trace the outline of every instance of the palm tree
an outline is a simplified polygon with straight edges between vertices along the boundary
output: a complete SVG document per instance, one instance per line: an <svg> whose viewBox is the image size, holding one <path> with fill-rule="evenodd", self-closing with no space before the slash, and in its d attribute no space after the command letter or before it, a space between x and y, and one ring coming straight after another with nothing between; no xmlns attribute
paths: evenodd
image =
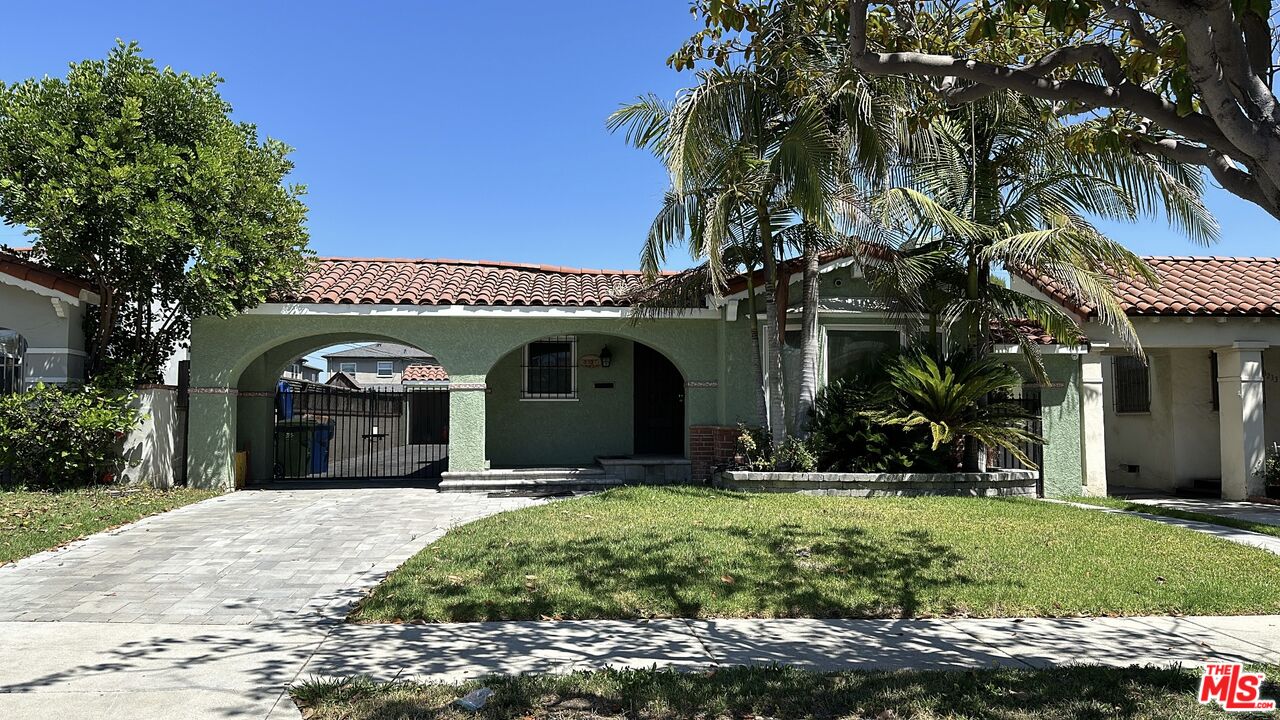
<svg viewBox="0 0 1280 720"><path fill-rule="evenodd" d="M1131 153L1106 151L1105 146L1082 150L1103 129L1090 122L1066 124L1036 100L1004 94L955 111L935 122L924 143L907 142L895 184L877 197L880 223L904 229L897 260L880 273L878 287L898 299L902 319L927 318L933 346L941 350L938 328L946 328L952 345L987 353L996 332L1017 342L1037 379L1046 380L1038 349L1019 327L1031 319L1064 343L1075 344L1083 336L1073 317L1053 303L1017 292L992 281L992 268L1000 266L1053 278L1096 312L1134 352L1142 352L1134 330L1112 289L1115 276L1139 277L1153 283L1159 280L1142 259L1098 230L1090 218L1128 221L1163 211L1169 222L1195 240L1208 241L1216 237L1217 225L1201 202L1202 180L1198 170ZM966 443L965 468L974 471L980 466L978 443Z"/></svg>
<svg viewBox="0 0 1280 720"><path fill-rule="evenodd" d="M925 351L899 356L886 367L886 377L879 390L875 407L862 412L872 421L881 424L929 428L933 450L949 445L960 439L974 439L983 445L1002 447L1029 466L1034 465L1021 447L1026 444L1044 442L1025 427L1030 418L1018 404L1005 400L988 401L993 396L1005 393L1021 385L1022 378L1016 370L994 356L977 354L970 350L963 354L936 358Z"/></svg>
<svg viewBox="0 0 1280 720"><path fill-rule="evenodd" d="M626 128L628 142L650 149L667 165L672 185L649 233L641 257L643 270L655 279L669 247L686 242L693 257L704 263L713 290L721 288L734 268L726 266L724 249L738 241L751 243L762 268L767 338L768 420L772 442L779 447L787 433L781 352L785 308L778 308L779 260L784 244L777 234L786 226L807 221L829 228L831 207L841 204L832 191L846 187L842 148L825 117L826 106L813 98L793 98L779 74L746 68L714 69L699 72L699 85L680 95L670 107L650 95L620 109L609 118L610 129Z"/></svg>
<svg viewBox="0 0 1280 720"><path fill-rule="evenodd" d="M1035 373L1043 375L1037 351L1017 329L1027 320L1034 320L1065 343L1080 340L1078 324L1058 306L1011 290L992 281L992 268L1018 269L1054 279L1098 311L1099 317L1134 351L1141 352L1137 337L1112 288L1116 276L1138 277L1158 283L1153 271L1136 255L1098 230L1092 219L1131 221L1163 211L1170 224L1196 241L1208 242L1217 236L1217 224L1201 202L1202 180L1197 170L1132 153L1081 147L1101 130L1091 122L1067 124L1056 118L1042 102L1011 95L994 95L982 102L955 111L934 123L927 143L907 144L896 184L877 197L879 220L884 226L902 228L899 261L882 269L877 286L897 297L906 315L929 318L935 332L940 322L960 344L986 351L994 333L1016 339Z"/></svg>

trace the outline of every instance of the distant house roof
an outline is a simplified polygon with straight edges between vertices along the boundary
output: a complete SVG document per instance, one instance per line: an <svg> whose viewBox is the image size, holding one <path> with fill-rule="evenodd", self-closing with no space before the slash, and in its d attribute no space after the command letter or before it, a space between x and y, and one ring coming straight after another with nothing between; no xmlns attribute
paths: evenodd
<svg viewBox="0 0 1280 720"><path fill-rule="evenodd" d="M579 269L555 266L472 260L323 258L318 260L294 293L273 300L279 302L346 304L473 305L486 306L626 306L628 295L643 286L643 276L639 271Z"/></svg>
<svg viewBox="0 0 1280 720"><path fill-rule="evenodd" d="M402 377L402 382L440 382L449 380L448 374L444 367L437 364L419 363L414 363L405 368Z"/></svg>
<svg viewBox="0 0 1280 720"><path fill-rule="evenodd" d="M1116 278L1115 290L1126 313L1133 316L1280 316L1280 258L1256 257L1184 256L1153 256L1143 258L1157 273L1162 282L1155 286L1134 278ZM1096 316L1096 308L1080 301L1056 280L1022 271L1014 270L1017 275L1048 296L1084 317Z"/></svg>
<svg viewBox="0 0 1280 720"><path fill-rule="evenodd" d="M324 384L330 386L343 387L349 389L356 390L360 389L360 384L347 374L342 372L335 372Z"/></svg>
<svg viewBox="0 0 1280 720"><path fill-rule="evenodd" d="M100 301L90 282L52 269L34 260L26 248L13 252L0 251L0 275L60 293L71 298L95 304Z"/></svg>
<svg viewBox="0 0 1280 720"><path fill-rule="evenodd" d="M433 358L430 354L411 346L392 343L375 343L359 347L323 354L323 358L362 359L378 358L376 359L394 358L398 359Z"/></svg>

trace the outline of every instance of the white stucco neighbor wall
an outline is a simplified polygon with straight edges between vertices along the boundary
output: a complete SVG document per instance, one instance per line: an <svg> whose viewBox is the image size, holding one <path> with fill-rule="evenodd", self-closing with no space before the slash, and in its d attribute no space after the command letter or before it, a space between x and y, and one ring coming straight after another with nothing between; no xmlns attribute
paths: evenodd
<svg viewBox="0 0 1280 720"><path fill-rule="evenodd" d="M142 415L139 426L123 440L122 456L125 464L120 473L120 481L132 484L145 484L160 488L171 488L177 482L183 457L182 436L183 421L176 402L177 390L171 387L150 387L137 390L134 405Z"/></svg>
<svg viewBox="0 0 1280 720"><path fill-rule="evenodd" d="M1173 434L1171 412L1171 363L1167 352L1149 349L1147 354L1150 392L1150 411L1140 413L1117 413L1115 403L1114 352L1103 356L1103 367L1105 443L1109 486L1124 486L1155 489L1172 487L1175 472L1171 452Z"/></svg>

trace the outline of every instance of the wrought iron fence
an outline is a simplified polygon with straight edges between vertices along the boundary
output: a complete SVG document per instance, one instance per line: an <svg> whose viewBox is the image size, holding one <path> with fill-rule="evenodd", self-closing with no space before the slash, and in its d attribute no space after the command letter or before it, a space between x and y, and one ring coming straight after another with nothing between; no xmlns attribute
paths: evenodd
<svg viewBox="0 0 1280 720"><path fill-rule="evenodd" d="M448 419L448 387L419 387L373 388L356 391L308 383L284 382L276 394L274 441L274 478L286 480L412 478L416 479L437 478L447 467Z"/></svg>
<svg viewBox="0 0 1280 720"><path fill-rule="evenodd" d="M1010 451L1004 448L997 448L991 463L993 467L1004 469L1034 469L1037 473L1037 494L1043 497L1043 477L1044 447L1042 443L1027 441L1021 443L1019 448L1033 463L1035 467L1030 467ZM1033 385L1021 387L1019 396L1007 399L1020 405L1022 410L1029 418L1026 422L1026 429L1037 437L1043 438L1042 398L1040 387Z"/></svg>

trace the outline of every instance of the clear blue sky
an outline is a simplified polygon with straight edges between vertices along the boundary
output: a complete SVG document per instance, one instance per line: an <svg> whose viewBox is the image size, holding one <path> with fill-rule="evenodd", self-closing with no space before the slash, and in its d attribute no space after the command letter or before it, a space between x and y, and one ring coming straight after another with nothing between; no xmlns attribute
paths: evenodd
<svg viewBox="0 0 1280 720"><path fill-rule="evenodd" d="M309 186L310 228L314 248L322 255L483 258L591 267L636 267L639 247L666 182L655 160L606 132L604 118L621 103L650 90L667 97L692 78L666 69L665 58L696 27L685 0L566 2L457 2L453 0L180 3L172 2L6 4L3 22L9 30L0 46L0 80L64 74L68 61L104 56L116 38L137 40L156 62L195 73L218 72L237 117L296 147L294 180ZM1214 254L1269 255L1279 252L1276 221L1244 202L1215 190L1210 203L1225 228ZM1112 234L1142 253L1171 254L1205 253L1157 223L1111 228ZM0 227L0 241L23 244L15 230Z"/></svg>

